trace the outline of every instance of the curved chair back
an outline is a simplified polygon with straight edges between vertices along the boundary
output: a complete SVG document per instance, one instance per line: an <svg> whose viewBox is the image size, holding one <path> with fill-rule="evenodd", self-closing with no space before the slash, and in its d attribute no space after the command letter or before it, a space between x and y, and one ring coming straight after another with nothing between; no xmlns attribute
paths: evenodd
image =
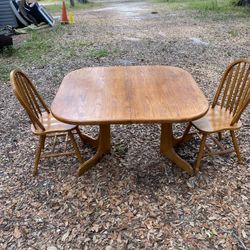
<svg viewBox="0 0 250 250"><path fill-rule="evenodd" d="M18 69L14 69L10 74L10 81L15 94L17 98L28 114L29 117L33 125L36 129L40 129L44 131L45 131L45 129L40 120L42 116L42 112L46 111L44 112L50 113L49 109L41 97L38 93L36 89L33 85L31 81L25 73Z"/></svg>
<svg viewBox="0 0 250 250"><path fill-rule="evenodd" d="M226 70L222 78L212 104L212 109L217 105L221 106L221 108L224 108L230 112L233 116L231 126L239 120L241 115L249 103L250 101L250 60L244 59L239 59L230 64Z"/></svg>

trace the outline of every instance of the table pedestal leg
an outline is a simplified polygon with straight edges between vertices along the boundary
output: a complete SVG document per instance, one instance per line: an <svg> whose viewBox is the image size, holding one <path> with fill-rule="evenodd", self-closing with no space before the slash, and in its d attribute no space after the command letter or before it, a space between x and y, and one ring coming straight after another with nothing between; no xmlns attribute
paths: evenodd
<svg viewBox="0 0 250 250"><path fill-rule="evenodd" d="M195 174L194 173L194 171L191 165L180 157L175 151L174 149L174 145L178 144L177 141L175 141L173 134L172 128L172 124L170 123L165 123L161 125L161 138L160 147L161 153L167 157L170 160L182 169L191 175Z"/></svg>
<svg viewBox="0 0 250 250"><path fill-rule="evenodd" d="M98 140L98 144L97 151L94 156L85 162L81 164L78 170L78 176L80 176L83 174L93 166L99 162L104 154L109 153L111 148L110 137L110 126L109 124L105 125L100 125L100 128Z"/></svg>

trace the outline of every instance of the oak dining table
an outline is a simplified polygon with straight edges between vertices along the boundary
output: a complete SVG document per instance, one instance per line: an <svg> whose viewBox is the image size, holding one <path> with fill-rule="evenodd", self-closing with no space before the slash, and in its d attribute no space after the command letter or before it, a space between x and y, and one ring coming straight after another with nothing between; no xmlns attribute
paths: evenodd
<svg viewBox="0 0 250 250"><path fill-rule="evenodd" d="M100 67L89 67L78 69L67 74L64 78L52 103L51 110L53 115L60 121L71 124L86 125L99 125L99 137L96 139L83 135L86 141L94 146L97 150L93 157L81 164L78 170L78 175L80 176L97 163L111 149L110 134L110 124L154 123L161 124L160 149L161 153L183 170L193 176L194 170L192 166L175 152L174 146L186 139L184 138L174 138L172 124L192 121L201 117L207 112L209 105L207 100L190 73L180 68L169 66L155 65L151 66L122 66Z"/></svg>

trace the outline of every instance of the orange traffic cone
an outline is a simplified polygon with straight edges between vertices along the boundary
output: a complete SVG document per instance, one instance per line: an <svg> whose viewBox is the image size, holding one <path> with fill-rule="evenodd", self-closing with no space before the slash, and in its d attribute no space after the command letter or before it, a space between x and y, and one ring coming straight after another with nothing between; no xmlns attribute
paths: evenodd
<svg viewBox="0 0 250 250"><path fill-rule="evenodd" d="M70 22L68 20L66 8L65 1L63 0L62 5L62 11L61 20L61 24L67 24Z"/></svg>

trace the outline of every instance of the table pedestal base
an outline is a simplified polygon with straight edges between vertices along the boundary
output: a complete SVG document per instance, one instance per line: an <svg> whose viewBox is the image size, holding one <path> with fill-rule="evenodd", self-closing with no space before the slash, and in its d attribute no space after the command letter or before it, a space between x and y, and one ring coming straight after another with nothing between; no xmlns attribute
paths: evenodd
<svg viewBox="0 0 250 250"><path fill-rule="evenodd" d="M93 157L81 164L78 170L78 176L80 176L83 174L93 166L99 162L104 154L109 153L111 148L110 137L110 126L109 124L105 125L100 125L100 129L98 139L96 140L89 140L89 136L88 138L83 138L83 140L85 139L87 143L88 143L97 148L97 151Z"/></svg>
<svg viewBox="0 0 250 250"><path fill-rule="evenodd" d="M184 134L183 137L176 139L173 134L172 125L171 123L165 123L161 125L161 138L160 147L161 153L174 163L179 167L191 175L193 175L194 171L192 167L189 163L184 160L175 152L174 147L175 146L180 143L186 141L190 139L188 135Z"/></svg>
<svg viewBox="0 0 250 250"><path fill-rule="evenodd" d="M87 135L82 133L77 126L76 130L78 135L79 135L82 142L90 145L95 148L99 147L98 146L98 139L95 139Z"/></svg>
<svg viewBox="0 0 250 250"><path fill-rule="evenodd" d="M186 141L190 140L192 135L184 133L183 137L177 138L174 137L171 123L165 123L161 125L161 138L160 147L161 153L174 163L179 167L191 175L193 175L194 171L191 165L180 157L175 151L174 146ZM88 170L100 161L104 154L109 153L111 148L110 137L110 124L100 125L99 138L96 140L82 134L82 140L86 142L96 148L98 149L94 156L90 159L81 164L78 170L78 176L82 175Z"/></svg>

